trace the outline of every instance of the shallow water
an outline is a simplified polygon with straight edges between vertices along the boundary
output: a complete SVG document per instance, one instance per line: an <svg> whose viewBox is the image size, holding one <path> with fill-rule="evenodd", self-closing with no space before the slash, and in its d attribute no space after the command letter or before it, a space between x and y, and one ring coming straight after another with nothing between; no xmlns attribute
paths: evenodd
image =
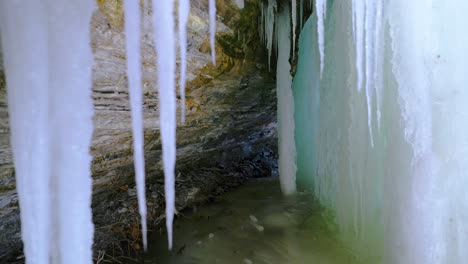
<svg viewBox="0 0 468 264"><path fill-rule="evenodd" d="M261 263L282 264L289 263L306 264L310 263L325 264L350 264L359 263L350 251L340 243L336 236L324 219L324 212L310 194L303 192L294 197L284 198L281 193L278 182L274 180L261 180L252 182L233 191L221 197L211 204L201 207L195 212L186 213L176 221L174 232L174 247L173 251L168 251L165 232L154 234L150 242L150 254L146 256L145 263L191 263L195 264L216 263L228 264L233 263Z"/></svg>

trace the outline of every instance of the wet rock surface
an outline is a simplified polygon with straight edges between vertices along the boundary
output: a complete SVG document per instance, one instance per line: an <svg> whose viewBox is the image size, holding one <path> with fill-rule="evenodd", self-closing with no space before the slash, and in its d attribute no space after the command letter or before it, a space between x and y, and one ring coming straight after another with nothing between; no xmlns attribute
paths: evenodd
<svg viewBox="0 0 468 264"><path fill-rule="evenodd" d="M244 52L247 47L242 47L233 52L225 49L238 44L228 42L236 32L232 27L240 16L239 11L230 0L218 0L218 40L223 39L217 46L217 67L212 67L208 39L208 17L207 0L191 0L191 14L188 25L188 50L187 119L185 124L178 124L177 132L176 199L177 210L198 205L244 182L245 178L277 175L276 109L275 84L262 65L255 62L254 51ZM94 124L95 128L91 151L94 158L92 163L93 187L93 219L95 226L95 261L105 259L115 263L121 256L137 258L141 250L139 223L134 177L130 113L127 86L122 13L120 1L98 1L98 8L91 23L92 45L95 58L93 73ZM164 217L164 198L158 111L156 79L156 55L153 48L151 24L151 9L144 6L142 44L146 171L147 177L148 221L150 228L154 228ZM0 65L0 263L22 262L19 208L14 175L14 169L9 139L10 135L4 74Z"/></svg>

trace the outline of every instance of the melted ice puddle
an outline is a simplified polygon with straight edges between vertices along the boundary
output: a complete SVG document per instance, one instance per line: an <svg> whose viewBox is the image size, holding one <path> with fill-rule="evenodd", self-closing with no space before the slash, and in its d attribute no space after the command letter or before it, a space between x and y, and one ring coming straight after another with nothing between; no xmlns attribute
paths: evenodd
<svg viewBox="0 0 468 264"><path fill-rule="evenodd" d="M324 219L324 212L309 193L300 193L294 197L284 198L281 193L278 181L274 180L261 180L252 182L233 191L219 198L213 203L200 208L195 212L186 213L175 221L174 230L174 247L172 251L167 251L167 244L164 238L165 231L152 235L149 253L144 263L184 263L203 264L208 263L283 264L289 263L348 264L362 263L341 243Z"/></svg>

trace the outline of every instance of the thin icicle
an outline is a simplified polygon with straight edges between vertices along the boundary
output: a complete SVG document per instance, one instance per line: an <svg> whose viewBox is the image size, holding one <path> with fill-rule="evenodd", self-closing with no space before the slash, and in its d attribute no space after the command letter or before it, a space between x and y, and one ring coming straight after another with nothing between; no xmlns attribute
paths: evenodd
<svg viewBox="0 0 468 264"><path fill-rule="evenodd" d="M215 0L209 0L209 9L210 29L210 45L211 49L212 63L214 67L216 64L215 36L216 34L216 5Z"/></svg>
<svg viewBox="0 0 468 264"><path fill-rule="evenodd" d="M275 21L275 11L276 13L277 5L276 0L268 0L268 3L265 18L265 30L268 54L268 60L269 70L271 67L271 55L273 47L274 39L274 33L275 27L274 29Z"/></svg>
<svg viewBox="0 0 468 264"><path fill-rule="evenodd" d="M364 1L360 0L353 0L353 10L354 26L355 32L354 36L355 36L356 60L357 82L357 90L360 91L362 90L363 76L363 68L364 46L364 25L365 11Z"/></svg>
<svg viewBox="0 0 468 264"><path fill-rule="evenodd" d="M126 47L127 65L127 70L132 120L133 146L134 152L134 157L135 177L136 181L139 207L139 211L141 218L142 235L144 250L147 251L147 219L146 221L147 212L145 192L145 171L144 148L144 141L143 118L142 107L143 103L142 96L141 80L140 35L140 7L138 1L130 0L125 0L124 3Z"/></svg>
<svg viewBox="0 0 468 264"><path fill-rule="evenodd" d="M383 72L384 53L383 55L384 46L383 27L383 14L382 16L383 8L383 0L376 0L375 22L374 23L375 27L374 34L374 79L374 83L376 98L377 110L376 112L378 129L380 130L381 122L381 110L382 98L383 80L382 76Z"/></svg>
<svg viewBox="0 0 468 264"><path fill-rule="evenodd" d="M174 175L176 155L176 107L175 84L175 50L173 10L173 1L169 1L153 0L153 14L154 38L157 55L158 77L158 84L160 111L160 124L165 182L166 218L166 224L168 235L168 247L172 250L172 244L173 223L175 208L175 180Z"/></svg>
<svg viewBox="0 0 468 264"><path fill-rule="evenodd" d="M186 31L186 27L190 10L190 0L179 0L179 19L178 23L179 31L179 40L180 54L181 64L179 85L181 101L180 105L181 109L181 122L185 124L185 94L186 72L186 64L187 66L186 58L187 46Z"/></svg>
<svg viewBox="0 0 468 264"><path fill-rule="evenodd" d="M320 76L321 78L323 74L324 64L324 37L325 39L324 32L324 21L326 10L326 0L316 0L316 7L315 11L317 16L317 22L318 42L320 58Z"/></svg>
<svg viewBox="0 0 468 264"><path fill-rule="evenodd" d="M374 0L366 0L365 3L365 53L366 57L365 66L366 82L365 87L367 103L368 121L368 126L371 146L374 146L372 123L372 106L373 92L374 68L373 64L374 46L374 24L375 22L374 18L375 14L374 5Z"/></svg>
<svg viewBox="0 0 468 264"><path fill-rule="evenodd" d="M291 0L291 7L292 25L292 57L294 60L295 53L296 33L297 19L296 0Z"/></svg>

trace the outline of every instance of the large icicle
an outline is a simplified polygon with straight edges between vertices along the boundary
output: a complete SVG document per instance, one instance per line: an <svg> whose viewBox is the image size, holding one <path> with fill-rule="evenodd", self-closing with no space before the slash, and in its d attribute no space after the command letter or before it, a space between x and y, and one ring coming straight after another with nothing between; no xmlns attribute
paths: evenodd
<svg viewBox="0 0 468 264"><path fill-rule="evenodd" d="M133 144L134 157L135 177L136 181L139 207L139 212L141 217L142 237L144 249L147 250L147 219L146 221L147 212L145 190L145 171L144 148L144 139L143 116L142 108L143 102L142 98L141 75L140 40L140 6L138 1L130 0L124 0L125 18L126 53L127 59L127 69L129 92L132 120Z"/></svg>
<svg viewBox="0 0 468 264"><path fill-rule="evenodd" d="M180 57L181 61L180 72L180 77L179 84L181 101L180 105L181 109L181 122L185 124L185 95L186 73L187 64L186 59L187 47L186 28L190 10L190 0L179 0L179 8L178 13L179 22L178 20L179 33L179 37Z"/></svg>
<svg viewBox="0 0 468 264"><path fill-rule="evenodd" d="M175 179L174 175L176 155L176 111L175 80L175 42L173 10L174 11L173 1L169 1L153 0L153 12L154 38L157 55L158 77L158 85L160 112L160 127L162 143L163 161L165 180L166 218L166 223L168 235L168 247L172 250L172 231L175 208Z"/></svg>
<svg viewBox="0 0 468 264"><path fill-rule="evenodd" d="M92 70L92 58L90 30L90 23L95 3L91 0L74 0L68 1L54 0L48 2L49 12L48 17L49 41L48 45L49 53L49 81L50 117L51 169L51 183L56 184L57 192L53 192L56 196L52 198L52 206L57 208L58 226L58 236L52 241L59 250L53 251L58 253L57 263L92 263L93 230L91 204L92 192L91 163L90 147L93 130L92 116L93 112L91 68Z"/></svg>
<svg viewBox="0 0 468 264"><path fill-rule="evenodd" d="M277 27L278 37L278 51L277 74L277 87L278 109L279 166L279 174L282 192L286 195L293 194L296 190L296 151L294 139L294 101L292 91L292 78L290 74L290 66L289 62L291 34L289 5L285 5L282 10L278 15Z"/></svg>
<svg viewBox="0 0 468 264"><path fill-rule="evenodd" d="M209 12L210 26L209 31L210 29L210 45L211 49L212 63L214 67L216 64L216 48L215 44L216 26L216 1L214 0L209 0Z"/></svg>
<svg viewBox="0 0 468 264"><path fill-rule="evenodd" d="M76 0L72 1L50 1L46 4L37 4L27 1L4 1L0 3L0 22L5 68L7 79L8 98L12 132L12 142L19 198L21 207L22 235L27 263L92 263L92 247L93 229L91 209L91 191L92 191L90 146L92 133L92 121L91 76L92 56L90 44L89 24L94 5L92 0Z"/></svg>
<svg viewBox="0 0 468 264"><path fill-rule="evenodd" d="M317 18L318 22L317 25L318 39L318 43L320 58L320 75L322 78L324 66L324 54L325 38L324 33L325 35L324 28L324 21L326 13L326 1L328 0L316 0L316 7L315 11Z"/></svg>
<svg viewBox="0 0 468 264"><path fill-rule="evenodd" d="M17 190L19 199L21 222L21 232L26 260L27 263L49 263L50 212L54 209L49 206L50 193L49 189L50 161L49 155L48 82L48 53L47 6L38 1L32 2L24 0L22 1L0 1L0 29L3 52L3 59L6 76L8 104L11 132L11 144L13 152ZM30 45L34 42L34 50Z"/></svg>

